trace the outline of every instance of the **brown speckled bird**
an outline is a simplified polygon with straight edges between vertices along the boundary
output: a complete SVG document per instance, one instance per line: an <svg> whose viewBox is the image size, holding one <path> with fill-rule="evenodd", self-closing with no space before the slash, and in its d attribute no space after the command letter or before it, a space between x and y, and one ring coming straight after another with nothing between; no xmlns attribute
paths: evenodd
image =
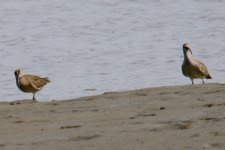
<svg viewBox="0 0 225 150"><path fill-rule="evenodd" d="M184 43L183 46L184 59L182 67L182 71L183 75L190 78L192 82L193 85L194 83L194 81L193 80L198 78L202 79L202 83L204 84L204 78L208 79L212 79L212 78L209 73L206 66L200 61L193 59L192 54L192 52L190 48L188 43Z"/></svg>
<svg viewBox="0 0 225 150"><path fill-rule="evenodd" d="M15 70L16 83L19 89L24 92L27 93L33 93L33 100L36 100L35 96L36 92L40 91L48 82L50 82L47 77L43 78L35 75L32 75L28 74L22 75L20 69L16 69L18 70Z"/></svg>

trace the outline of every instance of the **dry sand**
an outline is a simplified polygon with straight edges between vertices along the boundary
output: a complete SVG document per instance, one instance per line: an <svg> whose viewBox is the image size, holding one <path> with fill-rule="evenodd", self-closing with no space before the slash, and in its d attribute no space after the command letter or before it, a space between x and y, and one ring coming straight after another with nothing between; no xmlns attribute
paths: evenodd
<svg viewBox="0 0 225 150"><path fill-rule="evenodd" d="M85 97L72 100L33 103L31 100L24 100L12 102L4 102L0 103L0 149L19 150L59 150L63 149L70 150L193 150L207 149L212 150L217 149L225 150L225 85L217 84L207 84L205 85L194 85L152 88L125 92L111 92L97 96Z"/></svg>

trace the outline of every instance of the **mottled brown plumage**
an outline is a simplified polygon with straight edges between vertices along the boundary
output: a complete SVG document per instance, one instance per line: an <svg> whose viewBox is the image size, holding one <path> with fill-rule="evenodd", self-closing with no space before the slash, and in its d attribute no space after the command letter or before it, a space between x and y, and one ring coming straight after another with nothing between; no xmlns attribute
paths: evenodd
<svg viewBox="0 0 225 150"><path fill-rule="evenodd" d="M33 100L36 100L35 95L35 93L39 91L49 82L51 82L47 79L49 78L44 78L34 75L27 74L25 75L21 75L21 73L20 69L18 69L15 71L16 83L17 85L20 90L27 93L33 93Z"/></svg>
<svg viewBox="0 0 225 150"><path fill-rule="evenodd" d="M198 78L202 79L203 84L204 84L204 80L203 80L204 78L208 79L212 79L212 78L209 73L206 66L200 61L193 59L192 54L192 52L190 48L188 43L184 43L183 48L184 57L184 61L182 67L182 71L183 75L190 78L192 82L192 84L194 84L193 80Z"/></svg>

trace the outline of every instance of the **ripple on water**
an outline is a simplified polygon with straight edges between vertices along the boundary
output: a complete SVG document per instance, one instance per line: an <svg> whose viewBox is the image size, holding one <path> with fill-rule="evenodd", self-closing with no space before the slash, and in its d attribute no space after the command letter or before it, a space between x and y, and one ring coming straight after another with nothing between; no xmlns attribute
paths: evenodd
<svg viewBox="0 0 225 150"><path fill-rule="evenodd" d="M98 94L102 92L133 89L154 86L186 84L190 83L188 78L183 77L180 69L183 59L182 44L187 41L190 42L194 57L206 63L210 72L215 78L211 81L207 80L206 82L224 82L225 71L223 68L225 52L223 44L225 40L225 24L224 9L225 1L220 0L203 2L198 0L186 1L176 1L170 2L164 1L150 0L139 1L135 0L123 1L113 0L109 1L89 0L88 1L78 0L74 1L70 0L66 3L62 0L35 1L18 0L2 1L0 7L0 21L1 25L0 30L0 42L1 46L0 51L1 62L0 67L1 70L0 75L1 88L0 93L1 98L5 100L26 99L32 97L28 94L25 94L18 90L15 83L14 70L20 67L24 73L33 73L44 76L48 76L52 82L37 94L37 98L45 100L58 99L67 99L87 95Z"/></svg>

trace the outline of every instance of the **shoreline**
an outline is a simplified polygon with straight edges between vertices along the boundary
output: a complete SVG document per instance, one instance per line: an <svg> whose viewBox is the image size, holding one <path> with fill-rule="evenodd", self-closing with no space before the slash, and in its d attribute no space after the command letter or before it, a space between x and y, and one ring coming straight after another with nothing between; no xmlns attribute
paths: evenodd
<svg viewBox="0 0 225 150"><path fill-rule="evenodd" d="M20 100L9 102L0 102L0 118L1 122L0 129L0 149L57 149L74 149L85 150L89 149L96 150L112 150L116 149L123 150L137 149L141 150L150 149L159 150L166 149L170 150L191 149L225 149L225 100L225 84L211 83L203 85L185 85L157 87L128 91L116 92L107 92L103 94L94 96L90 96L67 100L59 100L47 102L34 102L31 100Z"/></svg>

